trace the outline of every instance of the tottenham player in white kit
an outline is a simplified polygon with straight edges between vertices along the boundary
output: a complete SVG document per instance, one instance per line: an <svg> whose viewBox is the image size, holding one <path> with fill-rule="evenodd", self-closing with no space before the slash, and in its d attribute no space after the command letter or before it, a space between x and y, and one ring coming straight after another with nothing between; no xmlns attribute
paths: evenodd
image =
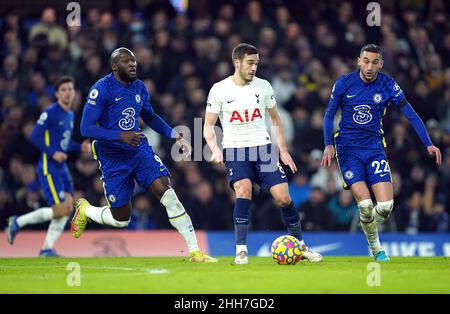
<svg viewBox="0 0 450 314"><path fill-rule="evenodd" d="M285 173L279 159L295 173L297 168L287 149L282 125L273 94L273 89L268 81L255 77L259 59L257 49L252 45L241 43L233 49L232 58L235 69L234 75L227 78L213 85L208 96L204 128L204 136L212 153L211 161L216 164L225 162L230 185L237 195L234 210L234 222L236 242L236 253L235 264L248 264L248 253L246 244L250 214L253 182L258 183L262 190L270 192L281 212L281 218L289 233L300 241L304 257L312 262L318 262L322 260L321 255L308 249L302 238L299 215L292 202L288 189L288 185ZM272 147L269 133L265 123L265 115L267 109L277 134L277 141L279 152ZM214 127L219 117L223 128L223 152L217 143Z"/></svg>

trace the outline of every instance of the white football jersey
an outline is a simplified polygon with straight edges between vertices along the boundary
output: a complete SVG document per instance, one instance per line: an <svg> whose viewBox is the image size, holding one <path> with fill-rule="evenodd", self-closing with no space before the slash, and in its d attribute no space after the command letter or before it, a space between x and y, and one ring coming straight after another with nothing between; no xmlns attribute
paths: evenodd
<svg viewBox="0 0 450 314"><path fill-rule="evenodd" d="M233 83L231 76L213 85L208 96L206 112L218 113L223 129L223 148L235 148L259 146L271 143L265 120L266 109L270 109L276 105L271 84L267 81L256 77L248 84L244 86L239 86Z"/></svg>

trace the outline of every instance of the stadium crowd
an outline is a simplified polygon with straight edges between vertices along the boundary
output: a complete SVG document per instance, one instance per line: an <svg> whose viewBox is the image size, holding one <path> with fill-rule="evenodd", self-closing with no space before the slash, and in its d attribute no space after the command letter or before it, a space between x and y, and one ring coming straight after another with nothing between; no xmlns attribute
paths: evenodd
<svg viewBox="0 0 450 314"><path fill-rule="evenodd" d="M212 84L232 74L231 49L240 42L253 43L259 50L260 60L257 75L272 83L285 128L290 151L301 171L295 175L289 174L291 195L303 219L303 229L310 231L337 230L357 230L357 207L349 191L342 190L341 178L336 163L330 169L320 168L320 161L324 147L322 129L323 116L334 81L341 75L356 69L356 60L360 47L369 42L380 44L383 50L384 72L392 76L403 89L409 101L425 122L433 142L443 152L443 165L438 168L407 121L397 109L391 107L383 121L387 144L387 152L393 177L395 198L395 212L385 229L415 233L419 231L448 232L450 207L450 19L450 7L447 1L382 1L381 27L368 27L366 5L359 1L191 1L187 12L178 11L167 1L132 1L125 7L102 9L82 4L82 27L67 27L65 10L61 15L53 8L43 9L39 16L16 9L7 9L5 4L0 20L1 55L0 94L0 229L5 227L7 217L13 214L22 214L44 205L35 171L40 152L29 141L28 137L40 113L54 101L53 82L63 74L72 75L76 81L75 118L74 139L81 142L79 127L83 107L90 87L100 78L110 72L109 55L117 46L129 47L137 57L139 78L145 82L152 96L152 105L172 126L187 125L194 131L194 117L204 117L207 94ZM147 129L152 145L170 169L173 185L190 214L196 229L215 230L232 230L232 191L227 184L224 167L201 161L174 162L171 157L172 142ZM84 196L93 204L106 205L97 163L90 154L70 155L69 162L76 192L74 198ZM148 194L135 194L131 229L156 229L171 228L165 212L159 203ZM266 230L283 228L279 214L267 195L255 190L251 229ZM196 140L202 141L200 131Z"/></svg>

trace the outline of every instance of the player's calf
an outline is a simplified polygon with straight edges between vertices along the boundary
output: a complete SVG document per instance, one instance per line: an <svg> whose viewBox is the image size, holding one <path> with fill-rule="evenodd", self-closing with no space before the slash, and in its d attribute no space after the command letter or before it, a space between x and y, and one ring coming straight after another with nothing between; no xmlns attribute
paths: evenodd
<svg viewBox="0 0 450 314"><path fill-rule="evenodd" d="M68 215L66 214L68 209L66 208L68 207L66 203L60 203L52 206L53 212L53 219L57 219L63 217Z"/></svg>
<svg viewBox="0 0 450 314"><path fill-rule="evenodd" d="M393 209L394 202L395 201L392 200L385 202L377 202L377 206L375 208L374 212L375 220L377 224L382 224L389 216Z"/></svg>
<svg viewBox="0 0 450 314"><path fill-rule="evenodd" d="M160 200L161 203L166 209L170 223L180 234L184 239L190 253L194 252L199 251L198 243L193 225L191 220L183 205L179 200L175 192L172 188L168 188L164 193Z"/></svg>
<svg viewBox="0 0 450 314"><path fill-rule="evenodd" d="M369 246L373 254L381 250L382 250L378 235L378 230L376 222L374 221L373 208L373 204L371 199L366 199L358 202L358 207L360 211L360 217L361 227L364 233L367 240Z"/></svg>

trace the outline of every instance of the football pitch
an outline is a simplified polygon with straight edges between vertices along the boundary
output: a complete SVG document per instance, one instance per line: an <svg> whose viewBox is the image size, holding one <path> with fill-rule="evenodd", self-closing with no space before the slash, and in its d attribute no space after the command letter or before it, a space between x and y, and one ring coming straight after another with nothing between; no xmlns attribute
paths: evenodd
<svg viewBox="0 0 450 314"><path fill-rule="evenodd" d="M296 265L284 266L277 265L268 257L251 257L248 265L232 266L233 257L219 257L219 263L199 264L190 263L186 257L157 258L112 257L110 258L38 258L0 259L0 293L142 293L175 294L214 294L221 293L270 294L337 293L450 293L450 259L443 257L420 258L416 257L394 257L390 263L375 264L370 257L325 257L323 263L315 264L303 261Z"/></svg>

